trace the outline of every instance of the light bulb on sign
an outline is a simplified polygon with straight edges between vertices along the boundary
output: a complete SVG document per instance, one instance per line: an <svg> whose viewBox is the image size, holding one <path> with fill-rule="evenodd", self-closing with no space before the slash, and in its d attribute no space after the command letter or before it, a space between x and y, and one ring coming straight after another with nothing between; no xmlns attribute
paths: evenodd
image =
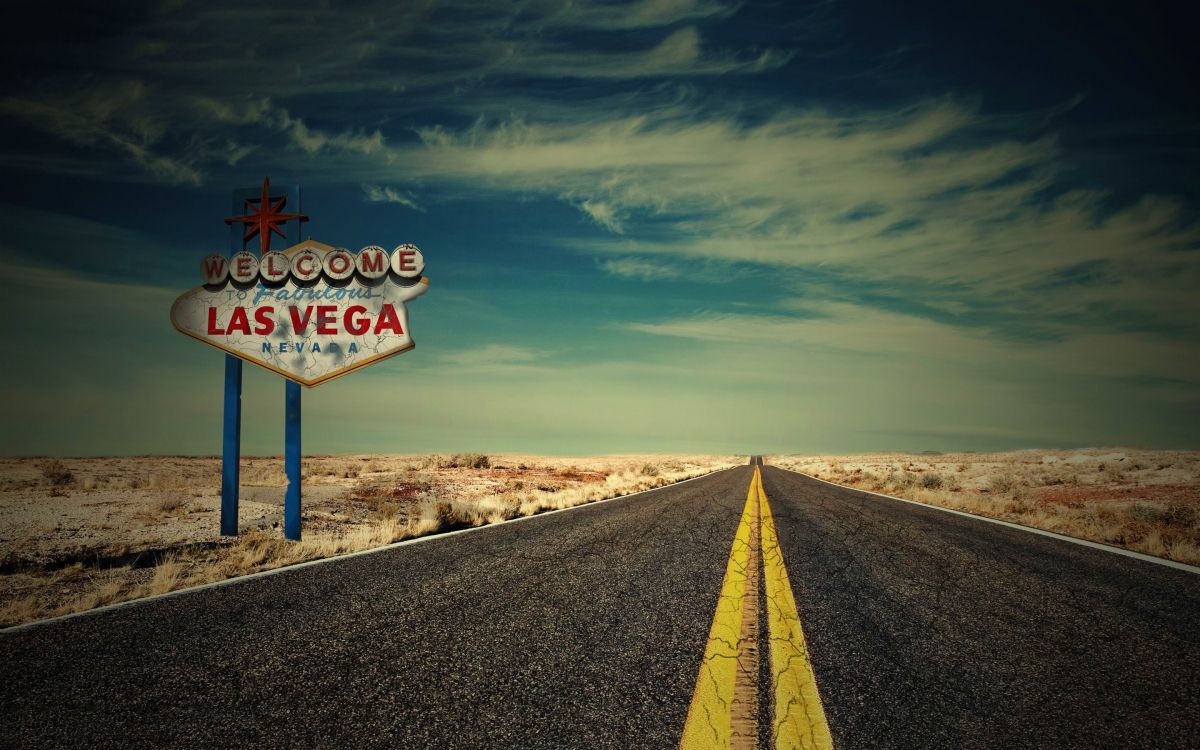
<svg viewBox="0 0 1200 750"><path fill-rule="evenodd" d="M385 249L379 246L364 246L358 253L356 259L356 269L363 278L374 281L383 277L387 274L390 267L390 259Z"/></svg>
<svg viewBox="0 0 1200 750"><path fill-rule="evenodd" d="M323 262L323 268L326 276L333 281L342 281L352 276L355 270L355 258L347 249L338 248L325 254Z"/></svg>
<svg viewBox="0 0 1200 750"><path fill-rule="evenodd" d="M229 269L229 275L234 282L241 284L249 284L257 278L259 271L259 259L251 252L243 250L234 254L230 260Z"/></svg>
<svg viewBox="0 0 1200 750"><path fill-rule="evenodd" d="M206 285L220 285L224 283L229 275L229 266L228 261L223 255L217 254L210 254L202 260L201 265L202 277Z"/></svg>
<svg viewBox="0 0 1200 750"><path fill-rule="evenodd" d="M291 261L284 253L277 251L270 251L261 258L259 271L263 280L268 283L279 283L285 280L291 271Z"/></svg>
<svg viewBox="0 0 1200 750"><path fill-rule="evenodd" d="M423 257L419 249L414 244L401 244L394 249L391 256L391 266L393 273L402 278L411 279L420 277L424 269Z"/></svg>
<svg viewBox="0 0 1200 750"><path fill-rule="evenodd" d="M307 282L317 278L322 273L322 265L321 258L311 250L304 250L295 254L291 258L291 271L293 278L301 282Z"/></svg>

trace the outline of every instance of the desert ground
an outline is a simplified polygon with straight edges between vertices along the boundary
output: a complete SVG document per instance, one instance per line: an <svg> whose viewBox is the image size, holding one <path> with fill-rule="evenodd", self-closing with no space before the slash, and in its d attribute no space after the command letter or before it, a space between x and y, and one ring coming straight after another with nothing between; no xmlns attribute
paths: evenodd
<svg viewBox="0 0 1200 750"><path fill-rule="evenodd" d="M286 482L280 457L244 458L241 463L240 537L219 537L220 461L217 457L140 457L53 459L0 459L0 626L60 615L302 561L364 549L450 529L488 524L640 491L745 462L745 457L683 455L560 457L468 453L451 455L314 457L303 460L303 541L295 543L282 539L282 499Z"/></svg>
<svg viewBox="0 0 1200 750"><path fill-rule="evenodd" d="M138 457L55 459L0 459L0 626L54 616L451 529L494 523L652 488L745 462L745 456L662 455L567 457L467 454L445 455L376 455L313 457L304 460L304 540L296 544L282 539L282 498L285 484L280 457L244 458L241 465L240 537L219 537L220 461L214 457ZM845 485L992 517L1193 564L1200 563L1200 453L1113 449L994 453L884 453L855 456L767 456L767 462Z"/></svg>
<svg viewBox="0 0 1200 750"><path fill-rule="evenodd" d="M1192 564L1200 564L1200 453L1127 449L1089 449L1058 451L1037 450L1000 453L886 453L856 456L778 456L771 463L844 485L995 518Z"/></svg>

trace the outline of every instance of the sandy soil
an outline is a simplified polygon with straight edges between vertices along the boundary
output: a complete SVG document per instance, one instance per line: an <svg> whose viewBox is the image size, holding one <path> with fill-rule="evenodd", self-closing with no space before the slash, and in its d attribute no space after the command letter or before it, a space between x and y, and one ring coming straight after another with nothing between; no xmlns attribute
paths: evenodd
<svg viewBox="0 0 1200 750"><path fill-rule="evenodd" d="M281 540L282 500L286 482L280 457L246 458L241 462L240 538L219 537L220 460L212 457L138 457L65 459L0 459L0 626L71 612L281 565L385 544L396 540L469 525L480 525L634 492L744 462L745 457L676 455L577 457L461 454L454 455L313 457L304 459L303 541L297 544Z"/></svg>
<svg viewBox="0 0 1200 750"><path fill-rule="evenodd" d="M920 454L885 453L856 456L779 456L770 462L838 483L1005 520L1193 564L1200 564L1200 452L1151 451L1132 449L1089 449L1065 451L1023 451L993 454L975 453Z"/></svg>

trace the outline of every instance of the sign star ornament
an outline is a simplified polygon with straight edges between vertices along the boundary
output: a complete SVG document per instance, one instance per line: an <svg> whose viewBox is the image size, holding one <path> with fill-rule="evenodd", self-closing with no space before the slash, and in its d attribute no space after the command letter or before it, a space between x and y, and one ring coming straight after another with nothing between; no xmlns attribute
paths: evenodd
<svg viewBox="0 0 1200 750"><path fill-rule="evenodd" d="M278 202L273 203L269 195L269 178L265 176L261 196L257 201L251 200L246 201L246 209L248 213L242 216L225 218L225 224L241 223L247 226L243 239L243 244L256 234L260 236L261 255L269 253L271 234L273 232L286 239L286 234L278 225L289 220L308 221L308 216L297 213L279 213L286 204L287 196L279 197ZM257 211L249 212L251 203L258 203Z"/></svg>
<svg viewBox="0 0 1200 750"><path fill-rule="evenodd" d="M271 234L285 235L278 225L289 220L307 221L305 215L282 213L287 198L273 199L269 194L269 182L265 179L261 199L247 201L246 215L225 219L248 226L242 243L259 236L261 256L243 249L228 258L219 254L209 255L201 262L202 285L180 295L171 308L171 321L178 331L310 388L413 348L406 303L428 291L429 280L423 276L423 254L414 244L400 244L391 251L374 244L355 252L309 239L278 252L270 249Z"/></svg>

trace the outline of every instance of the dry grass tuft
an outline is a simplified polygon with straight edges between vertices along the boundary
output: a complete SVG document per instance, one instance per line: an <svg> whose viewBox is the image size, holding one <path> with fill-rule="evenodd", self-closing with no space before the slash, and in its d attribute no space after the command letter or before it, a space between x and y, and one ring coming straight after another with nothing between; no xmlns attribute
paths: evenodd
<svg viewBox="0 0 1200 750"><path fill-rule="evenodd" d="M180 561L177 553L172 553L164 557L154 569L153 576L144 589L144 595L157 595L179 588L186 566Z"/></svg>
<svg viewBox="0 0 1200 750"><path fill-rule="evenodd" d="M0 625L8 625L26 622L45 616L46 608L40 596L36 593L31 593L7 601L0 605Z"/></svg>
<svg viewBox="0 0 1200 750"><path fill-rule="evenodd" d="M106 570L95 577L95 581L93 585L84 595L60 608L58 614L92 609L119 601L125 588L125 576L129 571L129 567Z"/></svg>

